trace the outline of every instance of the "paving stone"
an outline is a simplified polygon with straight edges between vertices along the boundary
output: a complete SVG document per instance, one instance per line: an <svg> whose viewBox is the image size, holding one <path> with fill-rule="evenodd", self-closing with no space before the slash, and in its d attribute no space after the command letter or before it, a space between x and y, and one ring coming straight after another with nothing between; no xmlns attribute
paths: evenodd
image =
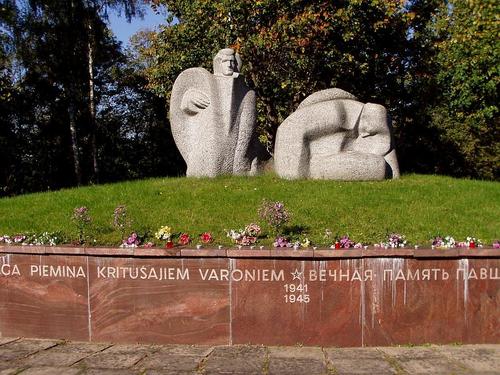
<svg viewBox="0 0 500 375"><path fill-rule="evenodd" d="M465 345L461 346L438 346L433 349L442 354L453 361L458 362L462 364L472 371L484 374L500 374L500 346L496 345Z"/></svg>
<svg viewBox="0 0 500 375"><path fill-rule="evenodd" d="M24 368L11 367L1 368L0 366L0 375L14 375L20 373L23 369Z"/></svg>
<svg viewBox="0 0 500 375"><path fill-rule="evenodd" d="M269 374L323 374L327 373L324 354L320 347L269 347Z"/></svg>
<svg viewBox="0 0 500 375"><path fill-rule="evenodd" d="M160 370L155 369L151 370L147 370L143 372L140 373L140 375L188 375L199 374L198 372L188 371L187 372L183 371L171 370L164 369Z"/></svg>
<svg viewBox="0 0 500 375"><path fill-rule="evenodd" d="M28 366L68 366L68 367L89 356L89 354L76 352L75 353L67 352L58 352L51 350L47 350L35 354L19 361L19 363Z"/></svg>
<svg viewBox="0 0 500 375"><path fill-rule="evenodd" d="M12 338L4 337L0 337L0 345L2 345L18 340L18 338Z"/></svg>
<svg viewBox="0 0 500 375"><path fill-rule="evenodd" d="M110 369L96 368L94 369L87 369L82 372L79 373L79 375L135 375L139 374L144 375L135 370L125 369Z"/></svg>
<svg viewBox="0 0 500 375"><path fill-rule="evenodd" d="M180 369L178 371L191 370L195 369L203 359L211 353L213 349L209 347L191 348L181 347L177 348L171 347L165 347L167 348L162 348L153 353L149 353L145 358L138 363L137 367L144 369L170 369L176 366ZM193 362L195 365L193 368Z"/></svg>
<svg viewBox="0 0 500 375"><path fill-rule="evenodd" d="M15 362L5 361L0 361L0 371L17 367Z"/></svg>
<svg viewBox="0 0 500 375"><path fill-rule="evenodd" d="M80 370L75 368L63 367L31 367L21 372L21 375L56 375L54 374L61 375L74 375L79 374Z"/></svg>
<svg viewBox="0 0 500 375"><path fill-rule="evenodd" d="M269 358L301 359L309 359L318 360L324 362L324 354L321 348L317 347L269 347Z"/></svg>
<svg viewBox="0 0 500 375"><path fill-rule="evenodd" d="M159 347L154 345L112 345L103 351L103 353L111 353L109 354L116 353L122 354L141 353L147 353L155 351L159 349Z"/></svg>
<svg viewBox="0 0 500 375"><path fill-rule="evenodd" d="M84 359L77 364L77 366L82 367L89 369L122 369L129 368L133 366L146 356L146 353L110 353L102 352L90 356Z"/></svg>
<svg viewBox="0 0 500 375"><path fill-rule="evenodd" d="M464 366L449 360L444 356L431 348L414 347L410 348L394 347L386 347L378 349L393 358L401 368L410 374L431 374L435 375L442 374L464 374L471 373Z"/></svg>
<svg viewBox="0 0 500 375"><path fill-rule="evenodd" d="M211 353L214 349L214 347L210 346L201 345L197 346L191 345L169 345L165 346L158 347L157 352L158 354L163 356L167 355L186 356L196 356L205 357Z"/></svg>
<svg viewBox="0 0 500 375"><path fill-rule="evenodd" d="M56 346L38 352L25 358L17 360L18 364L30 367L35 366L52 366L56 367L61 366L70 366L82 360L95 353L98 353L111 345L107 344L97 344L72 342L70 343L62 343Z"/></svg>
<svg viewBox="0 0 500 375"><path fill-rule="evenodd" d="M311 375L321 375L329 373L324 362L308 359L292 359L278 358L272 359L272 357L269 361L269 368L268 373L271 375L279 374L280 375L308 374Z"/></svg>
<svg viewBox="0 0 500 375"><path fill-rule="evenodd" d="M160 369L162 370L156 369L153 369L149 370L143 370L145 371L138 373L141 375L192 375L201 374L200 372L196 371L182 371L178 370Z"/></svg>
<svg viewBox="0 0 500 375"><path fill-rule="evenodd" d="M114 345L110 346L107 348L105 347L101 348L102 351L93 354L81 360L77 365L89 369L120 369L129 368L135 365L150 353L158 350L158 347L151 345Z"/></svg>
<svg viewBox="0 0 500 375"><path fill-rule="evenodd" d="M72 353L76 353L87 354L89 355L95 353L100 352L112 346L112 344L99 344L83 342L65 342L50 349L51 352Z"/></svg>
<svg viewBox="0 0 500 375"><path fill-rule="evenodd" d="M160 346L95 344L70 342L66 343L52 340L20 340L6 343L0 347L0 375L66 375L120 375L139 374L143 375L198 374L279 374L327 374L329 369L334 374L372 374L376 375L389 374L467 374L496 375L500 374L500 345L473 345L451 346L371 348L352 348L282 347L242 346L221 346L217 347L178 345Z"/></svg>
<svg viewBox="0 0 500 375"><path fill-rule="evenodd" d="M348 348L338 349L333 348L324 350L330 363L330 368L335 369L335 373L340 375L343 374L394 374L397 372L384 358L384 354L373 348Z"/></svg>
<svg viewBox="0 0 500 375"><path fill-rule="evenodd" d="M143 370L149 370L147 371L156 370L162 372L166 371L175 373L184 372L192 372L196 371L204 357L200 356L172 355L166 356L160 356L148 357L139 363L137 367Z"/></svg>
<svg viewBox="0 0 500 375"><path fill-rule="evenodd" d="M267 351L265 347L249 346L229 346L227 347L216 347L212 353L203 364L203 368L206 374L262 374L266 359Z"/></svg>
<svg viewBox="0 0 500 375"><path fill-rule="evenodd" d="M60 342L59 341L41 340L25 340L20 340L9 343L2 346L0 352L0 361L11 361L23 358L56 345Z"/></svg>

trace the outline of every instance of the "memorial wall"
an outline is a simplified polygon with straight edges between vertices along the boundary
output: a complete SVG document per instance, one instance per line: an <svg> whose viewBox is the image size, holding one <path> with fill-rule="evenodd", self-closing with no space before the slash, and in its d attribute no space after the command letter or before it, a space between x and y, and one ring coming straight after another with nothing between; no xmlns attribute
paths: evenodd
<svg viewBox="0 0 500 375"><path fill-rule="evenodd" d="M33 337L121 343L242 344L354 346L438 343L497 343L500 338L498 327L500 294L500 251L496 249L451 249L447 250L405 249L300 250L174 249L127 249L3 246L0 252L0 337Z"/></svg>

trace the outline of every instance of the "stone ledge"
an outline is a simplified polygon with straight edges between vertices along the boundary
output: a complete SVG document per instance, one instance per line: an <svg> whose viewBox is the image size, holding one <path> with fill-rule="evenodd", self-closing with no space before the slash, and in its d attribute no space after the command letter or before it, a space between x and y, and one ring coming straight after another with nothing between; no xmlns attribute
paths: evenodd
<svg viewBox="0 0 500 375"><path fill-rule="evenodd" d="M500 249L488 248L487 247L470 249L463 248L443 249L420 248L416 249L409 248L387 249L380 248L358 249L305 249L295 250L288 248L283 249L277 248L251 249L247 248L237 249L232 247L214 248L204 248L198 249L186 247L176 247L172 249L160 248L135 248L91 247L59 246L36 246L0 245L0 253L25 254L68 255L82 255L114 257L161 257L214 258L272 258L315 259L362 258L398 257L411 258L500 258Z"/></svg>

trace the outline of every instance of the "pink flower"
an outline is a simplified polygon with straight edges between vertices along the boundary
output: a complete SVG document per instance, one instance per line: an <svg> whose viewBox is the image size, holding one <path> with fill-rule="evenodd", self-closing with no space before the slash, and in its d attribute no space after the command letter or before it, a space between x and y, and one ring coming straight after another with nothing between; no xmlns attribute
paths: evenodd
<svg viewBox="0 0 500 375"><path fill-rule="evenodd" d="M260 226L254 223L251 223L245 227L245 233L250 236L252 237L256 237L260 234L261 230Z"/></svg>
<svg viewBox="0 0 500 375"><path fill-rule="evenodd" d="M205 232L201 234L200 237L201 242L207 244L213 242L213 238L210 232Z"/></svg>
<svg viewBox="0 0 500 375"><path fill-rule="evenodd" d="M143 247L146 248L151 248L155 245L151 242L148 242L144 244Z"/></svg>
<svg viewBox="0 0 500 375"><path fill-rule="evenodd" d="M349 248L353 247L355 243L351 240L350 239L348 235L345 236L343 236L339 241L341 249L342 248L348 249Z"/></svg>
<svg viewBox="0 0 500 375"><path fill-rule="evenodd" d="M494 247L492 248L499 249L500 249L500 243L497 239L496 241L494 241L492 245Z"/></svg>
<svg viewBox="0 0 500 375"><path fill-rule="evenodd" d="M247 246L255 243L257 239L256 237L255 237L244 235L240 241L239 240L239 244L244 245L242 246Z"/></svg>
<svg viewBox="0 0 500 375"><path fill-rule="evenodd" d="M18 243L22 242L27 238L23 235L17 235L15 236L14 237L14 243Z"/></svg>
<svg viewBox="0 0 500 375"><path fill-rule="evenodd" d="M287 247L291 247L293 246L286 237L278 236L273 244L274 247L280 248Z"/></svg>
<svg viewBox="0 0 500 375"><path fill-rule="evenodd" d="M141 241L136 232L132 232L129 237L125 240L122 241L122 245L119 247L131 248L139 246Z"/></svg>
<svg viewBox="0 0 500 375"><path fill-rule="evenodd" d="M126 242L129 245L137 245L139 244L139 240L137 235L134 231L127 239Z"/></svg>
<svg viewBox="0 0 500 375"><path fill-rule="evenodd" d="M185 233L183 233L179 236L178 243L181 245L186 245L190 243L191 242L191 238L190 238L189 234Z"/></svg>

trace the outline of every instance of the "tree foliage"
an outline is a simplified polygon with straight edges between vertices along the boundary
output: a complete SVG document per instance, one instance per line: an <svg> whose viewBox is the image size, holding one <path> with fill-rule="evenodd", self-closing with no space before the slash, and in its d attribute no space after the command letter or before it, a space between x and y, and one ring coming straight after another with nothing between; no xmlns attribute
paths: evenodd
<svg viewBox="0 0 500 375"><path fill-rule="evenodd" d="M431 108L432 126L437 130L442 147L442 160L439 164L440 171L454 174L493 179L499 177L500 167L500 146L499 99L500 48L498 15L500 14L500 2L493 0L453 0L442 7L440 20L436 25L436 30L442 40L437 44L438 53L436 61L437 69L436 79L439 90L439 96L435 107Z"/></svg>
<svg viewBox="0 0 500 375"><path fill-rule="evenodd" d="M105 16L100 13L104 8L95 6L97 2L74 1L62 7L58 0L34 1L7 1L1 9L2 43L0 58L2 62L0 116L0 164L0 195L6 195L72 186L78 183L74 164L76 147L82 183L90 183L93 175L93 160L92 138L95 133L98 158L101 163L102 182L155 175L177 174L182 165L175 166L164 159L176 160L178 153L172 146L163 106L156 97L143 89L144 81L134 66L128 64L128 59L106 25ZM90 36L96 40L93 49L93 79L96 108L96 129L91 119L89 104L89 75L88 52ZM126 1L107 1L104 5L122 4ZM89 35L88 24L92 22L92 35Z"/></svg>
<svg viewBox="0 0 500 375"><path fill-rule="evenodd" d="M495 179L499 173L491 171L498 163L496 95L498 74L498 21L498 6L494 0L484 1L461 0L446 2L431 0L398 0L292 1L264 0L255 1L153 0L154 6L165 6L172 15L160 33L151 35L143 50L143 56L149 63L146 69L151 89L168 99L173 82L180 71L193 66L211 67L211 59L218 49L229 46L238 50L244 61L243 73L258 95L258 119L261 131L271 142L279 124L292 112L303 98L315 91L331 87L338 87L353 93L363 100L386 105L393 117L402 170L433 173L437 172Z"/></svg>
<svg viewBox="0 0 500 375"><path fill-rule="evenodd" d="M257 94L258 123L262 141L272 148L277 126L312 92L331 87L338 87L354 93L361 101L384 104L392 114L401 170L498 179L500 150L498 115L499 52L498 1L492 0L345 0L338 1L274 0L149 0L153 8L165 7L169 15L159 32L141 32L134 37L131 48L125 53L106 24L109 9L120 12L129 20L141 13L143 2L136 0L0 0L0 195L61 188L95 181L97 159L99 163L100 182L159 175L179 175L185 167L170 134L167 109L172 85L179 73L190 67L202 66L212 70L212 58L219 49L228 46L235 48L243 57L243 74Z"/></svg>
<svg viewBox="0 0 500 375"><path fill-rule="evenodd" d="M174 18L159 34L153 36L149 47L143 52L155 60L147 71L152 89L168 98L174 79L183 69L199 65L210 68L211 58L218 49L228 45L238 50L244 61L243 72L257 92L259 121L262 130L271 140L278 126L297 106L305 97L315 91L331 87L338 87L354 93L362 100L381 103L389 108L397 124L404 119L408 98L412 96L410 79L419 66L412 58L424 47L415 36L424 27L435 11L437 2L428 0L407 2L397 0L385 1L312 1L294 0L285 2L276 0L246 1L161 0L154 2L158 5L165 5Z"/></svg>

